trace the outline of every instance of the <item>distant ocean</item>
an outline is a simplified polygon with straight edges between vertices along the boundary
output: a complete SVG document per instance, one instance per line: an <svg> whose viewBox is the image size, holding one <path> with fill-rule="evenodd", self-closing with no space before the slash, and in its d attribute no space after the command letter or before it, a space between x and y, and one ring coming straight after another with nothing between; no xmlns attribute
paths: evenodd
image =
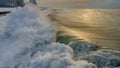
<svg viewBox="0 0 120 68"><path fill-rule="evenodd" d="M108 48L120 50L120 9L62 9L64 10L60 10L56 11L58 12L57 14L53 14L54 19L58 21L61 25L57 27L61 28L60 29L60 30L65 31L65 35L69 35L74 36L78 39L81 39L86 41L91 42L103 47Z"/></svg>

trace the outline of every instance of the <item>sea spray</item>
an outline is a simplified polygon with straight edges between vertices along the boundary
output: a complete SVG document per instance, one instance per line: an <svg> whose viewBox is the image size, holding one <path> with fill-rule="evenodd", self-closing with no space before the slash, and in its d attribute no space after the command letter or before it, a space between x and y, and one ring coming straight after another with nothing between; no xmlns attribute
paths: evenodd
<svg viewBox="0 0 120 68"><path fill-rule="evenodd" d="M55 31L55 27L52 23L47 17L44 13L39 10L34 6L30 6L30 5L22 8L18 8L16 11L11 13L4 18L7 20L2 20L1 19L0 24L4 22L4 26L0 27L4 31L0 32L0 68L95 68L97 67L93 64L83 60L77 61L75 61L71 58L73 58L73 51L70 47L63 44L57 43L54 42L56 30Z"/></svg>

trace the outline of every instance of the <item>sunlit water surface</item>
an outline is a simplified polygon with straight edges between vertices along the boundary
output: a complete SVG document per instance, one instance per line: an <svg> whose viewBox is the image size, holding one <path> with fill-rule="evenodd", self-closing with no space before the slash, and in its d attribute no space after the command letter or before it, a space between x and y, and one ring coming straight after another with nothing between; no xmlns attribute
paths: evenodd
<svg viewBox="0 0 120 68"><path fill-rule="evenodd" d="M75 36L80 39L84 39L83 40L98 44L99 45L105 47L115 49L119 49L120 51L120 10L118 9L66 9L58 12L60 12L60 13L55 15L55 19L61 24L63 25L60 26L58 26L69 34L73 36Z"/></svg>

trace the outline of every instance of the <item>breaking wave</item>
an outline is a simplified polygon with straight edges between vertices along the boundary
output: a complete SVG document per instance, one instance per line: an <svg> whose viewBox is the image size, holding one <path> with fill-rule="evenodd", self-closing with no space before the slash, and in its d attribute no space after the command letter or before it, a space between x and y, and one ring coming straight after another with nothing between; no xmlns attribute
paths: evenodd
<svg viewBox="0 0 120 68"><path fill-rule="evenodd" d="M52 22L42 11L38 10L38 8L34 6L26 6L22 8L19 8L15 11L4 17L0 18L0 68L98 68L93 64L83 60L78 61L74 61L73 58L73 51L70 47L63 44L57 43L53 40L55 40L56 29Z"/></svg>

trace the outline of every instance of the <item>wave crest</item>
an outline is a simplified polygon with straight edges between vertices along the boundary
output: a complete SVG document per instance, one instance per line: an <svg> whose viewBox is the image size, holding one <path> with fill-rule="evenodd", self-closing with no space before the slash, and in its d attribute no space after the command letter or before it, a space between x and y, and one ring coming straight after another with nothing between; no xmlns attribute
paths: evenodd
<svg viewBox="0 0 120 68"><path fill-rule="evenodd" d="M4 31L2 32L4 33L0 33L0 68L95 68L97 67L93 64L89 63L86 61L74 61L73 58L73 51L70 47L63 44L57 43L54 42L56 30L55 31L55 26L53 26L52 22L48 19L46 15L37 8L33 6L25 6L25 7L17 9L15 12L13 12L5 17L7 19L3 22L7 26L3 27L2 27Z"/></svg>

